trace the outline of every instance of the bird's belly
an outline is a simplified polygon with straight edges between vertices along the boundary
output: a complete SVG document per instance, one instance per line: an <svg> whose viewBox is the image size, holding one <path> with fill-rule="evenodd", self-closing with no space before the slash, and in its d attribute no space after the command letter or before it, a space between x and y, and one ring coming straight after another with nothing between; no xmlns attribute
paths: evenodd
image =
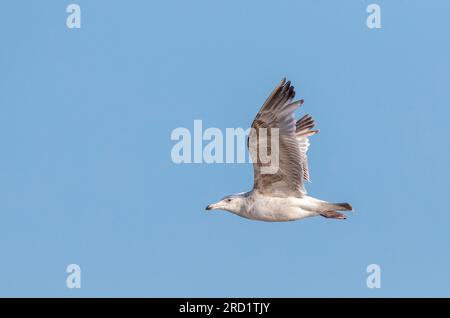
<svg viewBox="0 0 450 318"><path fill-rule="evenodd" d="M294 198L293 199L287 198L270 198L259 203L255 205L252 210L250 218L259 220L272 222L283 221L292 221L302 219L308 217L317 215L318 214L303 207L298 201L300 199Z"/></svg>

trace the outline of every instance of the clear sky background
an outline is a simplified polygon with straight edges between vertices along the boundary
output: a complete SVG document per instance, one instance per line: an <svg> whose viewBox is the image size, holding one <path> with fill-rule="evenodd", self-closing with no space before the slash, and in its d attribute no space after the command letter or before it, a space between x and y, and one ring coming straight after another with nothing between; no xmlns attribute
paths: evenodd
<svg viewBox="0 0 450 318"><path fill-rule="evenodd" d="M0 296L270 296L285 297L312 296L450 296L450 211L448 202L450 149L450 82L449 1L205 1L72 1L81 5L81 30L66 28L67 1L2 1L0 17ZM228 194L252 189L252 167L248 164L173 164L170 154L174 143L169 137L174 127L192 128L194 119L202 119L204 127L248 127L268 93L286 75L306 102L297 114L312 113L322 133L312 138L309 156L312 183L307 186L310 195L330 201L349 201L357 211L344 221L313 218L291 223L269 223L250 221L224 212L204 213L204 207ZM373 2L381 6L382 29L366 28L366 6ZM66 267L73 262L81 266L81 289L66 288ZM373 263L381 265L381 289L366 288L366 266Z"/></svg>

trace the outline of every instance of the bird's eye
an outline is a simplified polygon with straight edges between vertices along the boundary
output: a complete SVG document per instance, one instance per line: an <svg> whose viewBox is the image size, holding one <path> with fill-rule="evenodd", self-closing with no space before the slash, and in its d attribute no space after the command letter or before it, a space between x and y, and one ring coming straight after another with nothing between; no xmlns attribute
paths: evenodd
<svg viewBox="0 0 450 318"><path fill-rule="evenodd" d="M231 202L232 201L229 197L226 201L227 202Z"/></svg>

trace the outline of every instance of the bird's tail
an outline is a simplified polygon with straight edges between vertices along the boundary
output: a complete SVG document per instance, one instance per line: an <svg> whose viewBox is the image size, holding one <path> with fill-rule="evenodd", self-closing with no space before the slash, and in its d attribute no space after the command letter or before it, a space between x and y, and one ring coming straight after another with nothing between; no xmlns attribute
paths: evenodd
<svg viewBox="0 0 450 318"><path fill-rule="evenodd" d="M351 211L353 210L352 206L348 203L328 203L328 205L326 205L332 209L332 210L343 211Z"/></svg>
<svg viewBox="0 0 450 318"><path fill-rule="evenodd" d="M342 219L346 219L346 215L336 211L351 211L353 210L352 206L348 203L333 203L323 202L320 207L320 211L319 214L324 217L329 218Z"/></svg>

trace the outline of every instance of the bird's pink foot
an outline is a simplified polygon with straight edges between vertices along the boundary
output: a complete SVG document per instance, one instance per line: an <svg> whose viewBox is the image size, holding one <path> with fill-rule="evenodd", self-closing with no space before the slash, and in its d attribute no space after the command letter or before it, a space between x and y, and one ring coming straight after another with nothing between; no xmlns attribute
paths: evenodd
<svg viewBox="0 0 450 318"><path fill-rule="evenodd" d="M337 212L338 211L328 211L324 212L321 212L320 215L326 218L341 219L345 219L348 217L345 214Z"/></svg>

